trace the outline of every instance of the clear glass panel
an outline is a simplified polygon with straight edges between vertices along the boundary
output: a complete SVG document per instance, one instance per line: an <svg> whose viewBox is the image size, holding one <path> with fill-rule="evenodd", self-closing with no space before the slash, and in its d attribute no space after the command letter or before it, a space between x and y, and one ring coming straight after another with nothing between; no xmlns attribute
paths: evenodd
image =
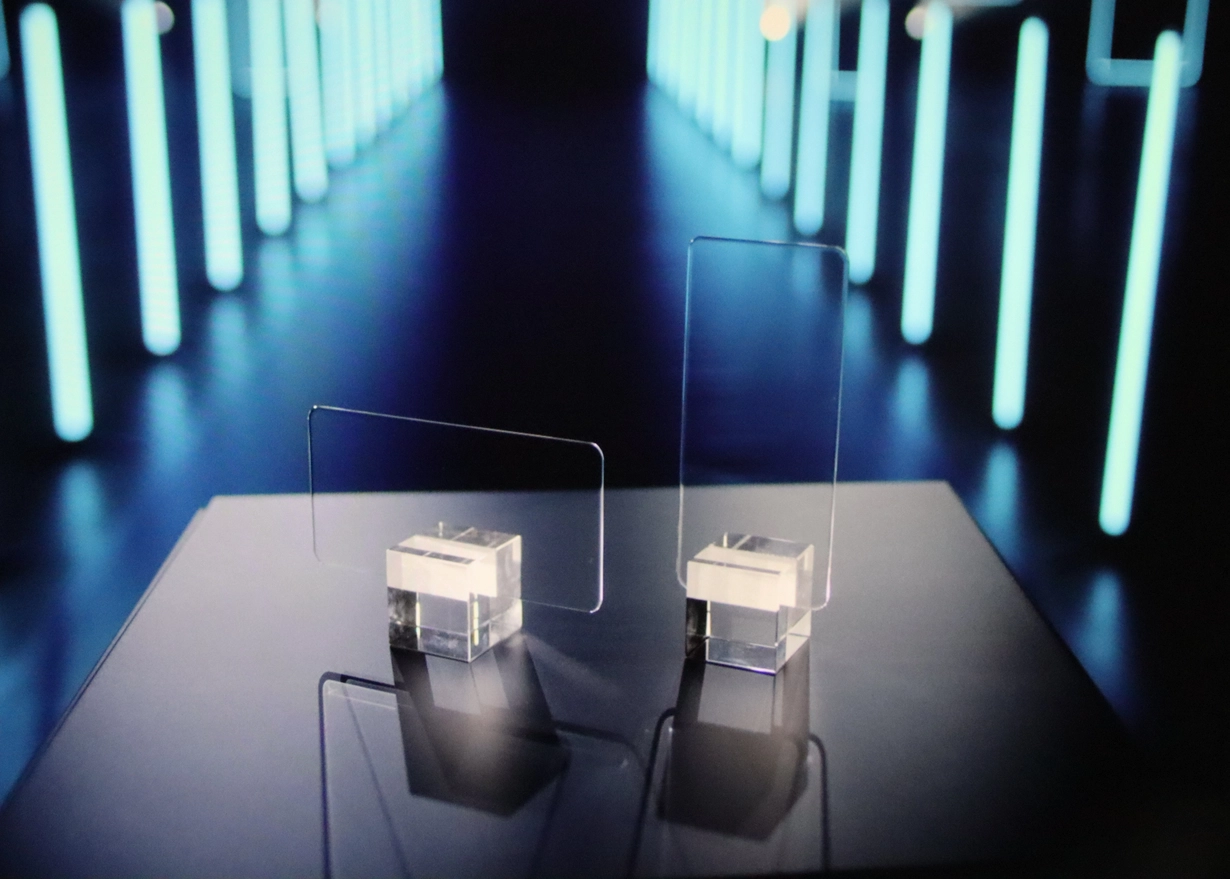
<svg viewBox="0 0 1230 879"><path fill-rule="evenodd" d="M680 473L681 486L677 575L689 596L690 635L710 638L711 659L764 671L778 670L810 632L810 612L827 603L840 405L843 324L847 270L842 250L818 245L697 238L689 250Z"/></svg>
<svg viewBox="0 0 1230 879"><path fill-rule="evenodd" d="M469 660L520 627L520 600L590 612L600 607L603 591L603 512L604 464L601 449L587 442L318 406L309 415L309 452L314 550L320 562L344 569L390 594L390 639L399 645ZM451 643L411 643L427 628Z"/></svg>
<svg viewBox="0 0 1230 879"><path fill-rule="evenodd" d="M646 770L630 747L603 734L553 722L523 639L518 637L468 664L397 650L397 687L329 677L320 684L328 872L331 877L405 876L498 877L573 875L626 876Z"/></svg>

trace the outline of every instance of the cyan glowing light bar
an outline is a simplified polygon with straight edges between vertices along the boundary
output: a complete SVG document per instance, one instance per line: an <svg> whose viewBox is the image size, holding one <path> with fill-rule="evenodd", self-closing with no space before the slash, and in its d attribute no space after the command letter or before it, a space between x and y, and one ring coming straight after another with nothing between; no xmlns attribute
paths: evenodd
<svg viewBox="0 0 1230 879"><path fill-rule="evenodd" d="M1024 413L1037 217L1049 34L1046 24L1036 17L1029 17L1020 27L1009 170L992 408L993 419L1000 428L1011 429L1019 425Z"/></svg>
<svg viewBox="0 0 1230 879"><path fill-rule="evenodd" d="M697 80L695 118L701 129L707 133L711 132L713 119L713 85L715 73L714 42L714 14L716 10L714 0L706 0L698 4L697 53Z"/></svg>
<svg viewBox="0 0 1230 879"><path fill-rule="evenodd" d="M829 129L830 93L834 66L834 33L835 9L833 0L812 0L808 5L803 53L795 184L794 225L801 234L814 235L822 228L824 221Z"/></svg>
<svg viewBox="0 0 1230 879"><path fill-rule="evenodd" d="M430 30L432 38L432 56L433 60L431 81L435 83L444 73L444 59L442 33L442 21L440 0L429 0L431 24Z"/></svg>
<svg viewBox="0 0 1230 879"><path fill-rule="evenodd" d="M3 4L0 2L0 78L7 76L11 63L11 58L8 41L7 32L7 28L3 26L4 19Z"/></svg>
<svg viewBox="0 0 1230 879"><path fill-rule="evenodd" d="M322 85L324 109L324 145L329 164L335 167L345 167L354 160L356 149L352 52L351 16L348 10L349 0L320 0L320 44L322 68Z"/></svg>
<svg viewBox="0 0 1230 879"><path fill-rule="evenodd" d="M390 124L393 113L392 62L390 57L389 32L390 25L389 0L371 0L372 7L373 37L371 49L373 62L374 84L374 99L377 127L378 131L384 131Z"/></svg>
<svg viewBox="0 0 1230 879"><path fill-rule="evenodd" d="M763 141L762 123L764 110L765 44L759 25L762 8L762 0L736 0L740 7L739 26L734 38L736 43L736 100L731 149L733 159L738 166L751 169L760 161Z"/></svg>
<svg viewBox="0 0 1230 879"><path fill-rule="evenodd" d="M904 338L912 344L920 344L928 339L932 331L940 221L952 29L952 13L946 4L937 0L927 6L921 53L907 236L906 258L901 327Z"/></svg>
<svg viewBox="0 0 1230 879"><path fill-rule="evenodd" d="M863 0L860 15L858 66L856 77L846 235L846 245L851 283L865 284L875 271L886 81L889 16L889 0Z"/></svg>
<svg viewBox="0 0 1230 879"><path fill-rule="evenodd" d="M390 76L394 116L400 113L410 100L412 75L410 71L408 50L410 45L407 20L409 15L408 0L389 0L389 18L388 49L390 60Z"/></svg>
<svg viewBox="0 0 1230 879"><path fill-rule="evenodd" d="M415 93L421 93L430 85L432 74L432 63L433 51L431 43L431 13L429 7L429 0L412 0L414 18L412 52L415 70Z"/></svg>
<svg viewBox="0 0 1230 879"><path fill-rule="evenodd" d="M1086 70L1089 80L1097 85L1149 87L1151 83L1154 61L1146 59L1119 59L1111 57L1116 0L1092 0L1090 12L1086 59ZM1185 87L1194 86L1201 76L1209 5L1209 0L1188 0L1185 11L1184 30L1182 35L1183 53L1180 74L1180 84Z"/></svg>
<svg viewBox="0 0 1230 879"><path fill-rule="evenodd" d="M352 79L355 91L353 96L355 120L356 141L361 146L366 146L374 140L378 131L375 93L376 89L373 50L374 38L374 0L348 0L353 15L351 20L352 42L351 54L353 65Z"/></svg>
<svg viewBox="0 0 1230 879"><path fill-rule="evenodd" d="M1157 39L1150 87L1127 272L1125 296L1114 383L1099 518L1102 529L1110 535L1122 535L1130 522L1144 401L1173 146L1183 44L1177 33L1166 30Z"/></svg>
<svg viewBox="0 0 1230 879"><path fill-rule="evenodd" d="M252 114L256 215L258 227L267 235L282 234L290 225L292 212L287 130L287 102L282 44L283 29L280 0L249 0L249 31L252 79Z"/></svg>
<svg viewBox="0 0 1230 879"><path fill-rule="evenodd" d="M671 97L678 102L683 75L683 60L686 49L684 28L685 0L668 0L669 6L667 39L666 74L664 78L664 88Z"/></svg>
<svg viewBox="0 0 1230 879"><path fill-rule="evenodd" d="M61 439L75 442L88 436L93 426L92 396L88 360L70 154L57 23L54 12L46 4L36 3L24 7L19 21L44 310L54 430Z"/></svg>
<svg viewBox="0 0 1230 879"><path fill-rule="evenodd" d="M798 28L794 20L794 1L773 0L776 4L784 5L790 12L790 27L781 39L769 42L765 85L764 142L761 169L761 191L770 198L783 198L790 189L794 120L795 76Z"/></svg>
<svg viewBox="0 0 1230 879"><path fill-rule="evenodd" d="M714 41L715 64L714 69L712 133L717 144L724 150L729 148L731 139L733 122L733 72L732 33L735 26L734 18L736 3L732 0L715 0Z"/></svg>
<svg viewBox="0 0 1230 879"><path fill-rule="evenodd" d="M211 285L220 291L233 290L242 280L244 271L237 174L237 162L231 89L226 0L192 0L192 17L194 56L194 72L197 107L206 275Z"/></svg>
<svg viewBox="0 0 1230 879"><path fill-rule="evenodd" d="M699 0L682 0L681 5L682 19L680 64L681 64L677 101L684 111L690 113L694 110L698 94L699 36Z"/></svg>
<svg viewBox="0 0 1230 879"><path fill-rule="evenodd" d="M660 47L661 23L663 0L650 0L649 6L646 63L646 71L650 80L656 84L659 78L658 59Z"/></svg>
<svg viewBox="0 0 1230 879"><path fill-rule="evenodd" d="M153 0L124 0L121 6L121 19L135 220L142 334L146 348L156 355L167 355L178 348L181 338L177 275L159 38Z"/></svg>
<svg viewBox="0 0 1230 879"><path fill-rule="evenodd" d="M321 81L317 48L318 42L314 0L284 0L286 51L294 188L299 197L308 202L318 201L328 190L328 176L323 140Z"/></svg>

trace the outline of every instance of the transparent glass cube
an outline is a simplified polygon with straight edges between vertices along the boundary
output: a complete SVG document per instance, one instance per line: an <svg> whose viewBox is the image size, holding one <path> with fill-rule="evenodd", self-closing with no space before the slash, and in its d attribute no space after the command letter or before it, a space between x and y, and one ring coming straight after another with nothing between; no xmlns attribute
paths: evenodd
<svg viewBox="0 0 1230 879"><path fill-rule="evenodd" d="M521 536L465 526L453 526L441 522L430 533L413 535L385 551L389 616L389 638L391 646L470 661L522 627L521 578Z"/></svg>
<svg viewBox="0 0 1230 879"><path fill-rule="evenodd" d="M727 532L718 540L703 549L687 564L687 634L689 651L703 646L706 661L775 674L811 635L811 601L814 567L814 546L787 540Z"/></svg>

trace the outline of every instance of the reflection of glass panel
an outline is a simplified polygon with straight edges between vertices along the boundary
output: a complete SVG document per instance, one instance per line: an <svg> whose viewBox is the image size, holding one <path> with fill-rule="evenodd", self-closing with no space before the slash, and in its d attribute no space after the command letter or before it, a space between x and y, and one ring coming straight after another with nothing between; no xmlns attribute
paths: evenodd
<svg viewBox="0 0 1230 879"><path fill-rule="evenodd" d="M468 664L405 650L390 650L395 686L328 677L321 685L328 873L332 876L527 876L575 874L578 863L595 876L625 875L645 773L631 748L600 733L554 721L524 635L514 635Z"/></svg>
<svg viewBox="0 0 1230 879"><path fill-rule="evenodd" d="M820 741L808 733L809 650L806 646L773 677L710 664L695 656L685 662L676 708L660 723L633 869L636 875L754 875L787 872L816 872L826 867L824 823L824 762Z"/></svg>

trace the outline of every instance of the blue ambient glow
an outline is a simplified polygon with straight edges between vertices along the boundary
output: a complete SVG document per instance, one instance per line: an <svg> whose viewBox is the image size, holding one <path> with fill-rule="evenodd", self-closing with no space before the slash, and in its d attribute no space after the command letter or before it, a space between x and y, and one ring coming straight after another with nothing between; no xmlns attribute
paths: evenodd
<svg viewBox="0 0 1230 879"><path fill-rule="evenodd" d="M54 428L60 438L69 442L84 439L93 429L93 416L71 165L56 14L43 3L27 5L20 15L20 34L45 319Z"/></svg>
<svg viewBox="0 0 1230 879"><path fill-rule="evenodd" d="M1024 415L1034 262L1049 36L1047 26L1037 17L1029 17L1020 28L1011 143L992 409L993 418L1000 428L1011 429L1019 425Z"/></svg>
<svg viewBox="0 0 1230 879"><path fill-rule="evenodd" d="M857 284L866 283L874 273L876 253L886 79L889 14L888 0L864 0L861 8L858 59L858 70L856 75L846 237L846 246L849 262L850 282Z"/></svg>
<svg viewBox="0 0 1230 879"><path fill-rule="evenodd" d="M791 3L788 30L780 39L769 42L765 89L764 141L761 171L761 190L769 198L783 198L790 188L794 121L794 100L798 29L793 20L793 5Z"/></svg>
<svg viewBox="0 0 1230 879"><path fill-rule="evenodd" d="M7 76L11 64L11 60L6 27L4 27L3 3L0 3L0 78Z"/></svg>
<svg viewBox="0 0 1230 879"><path fill-rule="evenodd" d="M320 40L324 121L324 145L329 164L335 167L345 167L353 161L356 153L356 137L353 95L355 91L353 80L351 18L347 8L347 0L320 0Z"/></svg>
<svg viewBox="0 0 1230 879"><path fill-rule="evenodd" d="M1150 87L1127 272L1125 296L1114 383L1099 518L1102 529L1110 535L1122 535L1130 522L1145 392L1174 137L1183 41L1174 31L1164 31L1156 41L1152 83Z"/></svg>
<svg viewBox="0 0 1230 879"><path fill-rule="evenodd" d="M378 129L375 89L375 72L373 55L374 33L373 8L374 0L350 0L352 40L351 56L353 64L353 76L356 138L358 145L366 146L375 139Z"/></svg>
<svg viewBox="0 0 1230 879"><path fill-rule="evenodd" d="M714 27L714 69L712 134L716 143L724 150L729 149L733 122L733 98L732 91L733 75L731 35L734 27L733 16L734 0L716 0Z"/></svg>
<svg viewBox="0 0 1230 879"><path fill-rule="evenodd" d="M178 288L159 38L153 0L124 0L121 7L121 18L136 233L137 255L143 342L151 353L164 356L177 349L181 340Z"/></svg>
<svg viewBox="0 0 1230 879"><path fill-rule="evenodd" d="M794 219L795 228L803 235L814 235L822 228L824 221L829 131L830 94L832 82L835 10L833 0L813 0L808 5L803 55L795 184Z"/></svg>
<svg viewBox="0 0 1230 879"><path fill-rule="evenodd" d="M193 0L192 13L195 82L199 141L206 275L213 288L224 291L234 289L241 281L244 273L237 175L237 164L230 76L228 37L225 0Z"/></svg>
<svg viewBox="0 0 1230 879"><path fill-rule="evenodd" d="M1089 80L1096 85L1149 87L1151 83L1154 61L1146 59L1117 59L1111 57L1115 9L1115 0L1093 0L1091 5L1086 57L1086 70ZM1180 84L1185 87L1194 86L1201 76L1209 5L1208 0L1188 0L1185 13L1180 74Z"/></svg>
<svg viewBox="0 0 1230 879"><path fill-rule="evenodd" d="M939 234L952 32L952 13L944 2L932 2L927 7L921 53L907 236L906 258L901 327L904 338L912 344L920 344L929 338L932 330Z"/></svg>
<svg viewBox="0 0 1230 879"><path fill-rule="evenodd" d="M736 44L736 59L735 106L731 150L733 160L740 168L752 168L760 161L762 148L764 99L765 53L766 43L759 29L762 0L735 0L740 6L739 25L734 37Z"/></svg>
<svg viewBox="0 0 1230 879"><path fill-rule="evenodd" d="M317 48L318 44L314 0L285 0L284 4L290 122L294 186L299 198L309 202L318 201L328 190L328 175L323 142L320 74Z"/></svg>
<svg viewBox="0 0 1230 879"><path fill-rule="evenodd" d="M291 204L287 128L287 103L282 45L282 20L280 0L249 0L249 34L251 59L253 148L257 225L265 234L276 235L285 232L291 221Z"/></svg>

